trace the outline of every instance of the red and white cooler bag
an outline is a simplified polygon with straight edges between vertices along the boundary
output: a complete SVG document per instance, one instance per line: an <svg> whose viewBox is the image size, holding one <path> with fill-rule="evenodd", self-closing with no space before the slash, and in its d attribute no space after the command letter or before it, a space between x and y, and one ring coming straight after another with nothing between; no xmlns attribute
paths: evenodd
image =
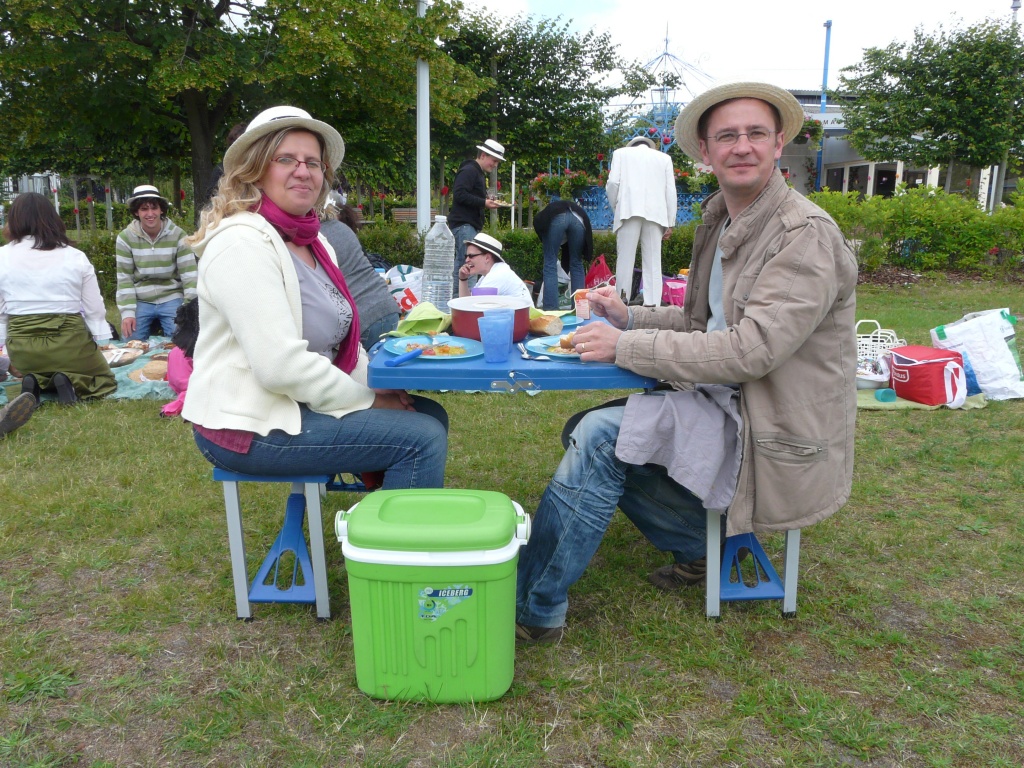
<svg viewBox="0 0 1024 768"><path fill-rule="evenodd" d="M946 405L952 408L959 408L964 404L967 394L967 387L962 355L958 352L930 347L910 345L891 349L891 374L892 386L898 397L929 405Z"/></svg>

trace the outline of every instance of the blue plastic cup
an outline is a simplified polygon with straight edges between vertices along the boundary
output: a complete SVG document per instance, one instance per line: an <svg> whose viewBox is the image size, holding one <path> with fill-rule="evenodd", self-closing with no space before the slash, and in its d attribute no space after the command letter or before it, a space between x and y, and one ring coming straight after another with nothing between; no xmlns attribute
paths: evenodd
<svg viewBox="0 0 1024 768"><path fill-rule="evenodd" d="M895 390L891 388L881 388L876 390L875 391L875 399L881 402L894 402L898 399Z"/></svg>
<svg viewBox="0 0 1024 768"><path fill-rule="evenodd" d="M480 336L484 349L484 360L489 363L503 363L507 361L511 351L512 325L513 316L501 314L485 315L477 320Z"/></svg>

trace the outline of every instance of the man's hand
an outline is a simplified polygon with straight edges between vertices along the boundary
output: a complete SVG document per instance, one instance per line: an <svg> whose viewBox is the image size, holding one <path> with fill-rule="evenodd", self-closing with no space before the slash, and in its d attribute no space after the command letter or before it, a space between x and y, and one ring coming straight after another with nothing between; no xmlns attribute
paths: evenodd
<svg viewBox="0 0 1024 768"><path fill-rule="evenodd" d="M673 228L667 228L664 233L662 239L663 241L667 241L670 238L673 231Z"/></svg>
<svg viewBox="0 0 1024 768"><path fill-rule="evenodd" d="M491 209L496 209L500 207L499 201L496 199L487 198L485 201L485 207Z"/></svg>
<svg viewBox="0 0 1024 768"><path fill-rule="evenodd" d="M592 311L595 315L606 318L612 326L620 330L624 330L629 322L628 308L619 296L615 288L611 286L604 286L588 292L587 296Z"/></svg>
<svg viewBox="0 0 1024 768"><path fill-rule="evenodd" d="M123 338L130 337L136 331L136 317L127 317L122 320L121 329Z"/></svg>
<svg viewBox="0 0 1024 768"><path fill-rule="evenodd" d="M580 326L575 332L573 338L575 349L580 355L580 359L584 362L615 362L616 346L622 331L602 322L594 322Z"/></svg>
<svg viewBox="0 0 1024 768"><path fill-rule="evenodd" d="M372 407L375 408L414 411L413 402L412 397L404 390L393 390L375 389L375 399Z"/></svg>

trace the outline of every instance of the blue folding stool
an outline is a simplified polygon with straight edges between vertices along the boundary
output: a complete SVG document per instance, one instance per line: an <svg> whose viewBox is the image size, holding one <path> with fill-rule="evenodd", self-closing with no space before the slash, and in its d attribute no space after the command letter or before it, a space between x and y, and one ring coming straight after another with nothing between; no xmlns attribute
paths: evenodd
<svg viewBox="0 0 1024 768"><path fill-rule="evenodd" d="M784 576L780 578L755 535L750 533L727 537L723 548L721 542L721 513L715 510L707 510L706 596L706 614L708 618L720 618L720 602L751 600L783 600L782 611L784 617L795 617L800 543L800 528L785 531ZM750 556L741 560L739 555L742 549L748 549Z"/></svg>
<svg viewBox="0 0 1024 768"><path fill-rule="evenodd" d="M321 494L335 479L327 475L291 476L259 476L236 473L214 468L213 479L223 484L237 616L241 619L252 619L251 603L282 602L316 604L318 618L329 619L330 614L321 508ZM259 482L290 483L292 487L286 506L284 524L251 585L248 581L244 540L242 528L239 486L240 482ZM295 555L290 574L282 571L282 557L288 553ZM303 532L303 519L308 511L310 548L308 550Z"/></svg>

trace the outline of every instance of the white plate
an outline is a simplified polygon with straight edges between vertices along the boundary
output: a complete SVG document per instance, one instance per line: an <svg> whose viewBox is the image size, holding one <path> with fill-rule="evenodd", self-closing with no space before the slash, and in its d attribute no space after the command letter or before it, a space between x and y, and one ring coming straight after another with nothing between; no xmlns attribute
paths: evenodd
<svg viewBox="0 0 1024 768"><path fill-rule="evenodd" d="M560 336L548 336L529 340L525 342L526 349L534 354L551 356L554 359L562 358L573 359L579 359L580 355L574 349L564 350L560 347ZM559 349L557 351L552 351L551 347Z"/></svg>

